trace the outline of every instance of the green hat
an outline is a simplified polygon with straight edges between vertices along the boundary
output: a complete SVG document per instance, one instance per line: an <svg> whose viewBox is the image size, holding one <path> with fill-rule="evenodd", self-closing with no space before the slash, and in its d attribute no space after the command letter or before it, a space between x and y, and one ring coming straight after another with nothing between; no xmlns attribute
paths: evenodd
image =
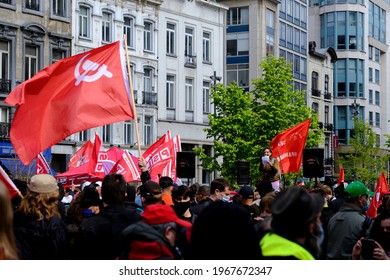
<svg viewBox="0 0 390 280"><path fill-rule="evenodd" d="M351 183L346 187L345 192L348 193L349 197L352 198L356 198L362 195L364 195L373 196L375 193L371 191L369 191L365 185L361 182L357 181L355 181Z"/></svg>

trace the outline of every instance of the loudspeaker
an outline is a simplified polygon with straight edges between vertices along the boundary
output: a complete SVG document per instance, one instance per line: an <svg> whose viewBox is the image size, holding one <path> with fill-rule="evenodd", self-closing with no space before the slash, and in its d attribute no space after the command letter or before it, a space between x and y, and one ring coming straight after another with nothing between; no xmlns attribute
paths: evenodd
<svg viewBox="0 0 390 280"><path fill-rule="evenodd" d="M307 148L303 150L303 176L307 178L317 178L324 177L324 149L320 148Z"/></svg>
<svg viewBox="0 0 390 280"><path fill-rule="evenodd" d="M195 176L195 154L194 152L190 152L186 151L188 152L177 152L177 156L176 161L177 162L176 167L177 177L182 178L194 178Z"/></svg>
<svg viewBox="0 0 390 280"><path fill-rule="evenodd" d="M248 161L238 161L237 164L237 181L238 185L248 185L250 182L250 165Z"/></svg>

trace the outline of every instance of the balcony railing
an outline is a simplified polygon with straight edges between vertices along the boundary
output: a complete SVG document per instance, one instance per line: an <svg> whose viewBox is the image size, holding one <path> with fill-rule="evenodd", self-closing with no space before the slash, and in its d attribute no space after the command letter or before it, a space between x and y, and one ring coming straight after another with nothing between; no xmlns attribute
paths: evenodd
<svg viewBox="0 0 390 280"><path fill-rule="evenodd" d="M185 65L184 65L185 67L196 68L197 64L196 57L196 55L189 55L185 54Z"/></svg>
<svg viewBox="0 0 390 280"><path fill-rule="evenodd" d="M328 131L330 132L333 131L333 124L329 123L325 123L324 126L327 132Z"/></svg>
<svg viewBox="0 0 390 280"><path fill-rule="evenodd" d="M157 93L153 92L147 92L143 91L143 97L142 104L157 106Z"/></svg>
<svg viewBox="0 0 390 280"><path fill-rule="evenodd" d="M0 0L0 3L11 4L11 1L13 0Z"/></svg>
<svg viewBox="0 0 390 280"><path fill-rule="evenodd" d="M5 139L9 139L11 123L0 122L0 139L4 140Z"/></svg>
<svg viewBox="0 0 390 280"><path fill-rule="evenodd" d="M312 92L312 96L320 97L321 95L321 91L317 89L313 89L311 90Z"/></svg>
<svg viewBox="0 0 390 280"><path fill-rule="evenodd" d="M332 93L325 93L324 95L324 99L327 100L331 100L332 95L330 94Z"/></svg>
<svg viewBox="0 0 390 280"><path fill-rule="evenodd" d="M26 1L25 6L26 9L35 10L35 11L39 11L40 7L39 8L39 3L35 3L32 1Z"/></svg>
<svg viewBox="0 0 390 280"><path fill-rule="evenodd" d="M0 94L9 94L11 91L11 80L4 79L0 79Z"/></svg>

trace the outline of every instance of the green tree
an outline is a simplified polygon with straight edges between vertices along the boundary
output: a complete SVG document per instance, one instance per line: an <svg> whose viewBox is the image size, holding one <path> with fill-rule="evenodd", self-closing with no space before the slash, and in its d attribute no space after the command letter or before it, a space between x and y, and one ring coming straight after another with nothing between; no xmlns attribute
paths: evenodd
<svg viewBox="0 0 390 280"><path fill-rule="evenodd" d="M242 160L250 162L251 177L255 180L261 176L258 169L260 160L263 154L264 147L268 147L271 140L279 133L311 117L312 121L306 147L316 147L321 139L322 132L318 127L318 116L305 103L304 91L292 90L292 69L283 58L277 59L273 57L269 57L260 64L264 76L253 80L254 90L250 92L246 92L234 82L225 88L219 84L212 90L211 98L215 108L215 113L209 115L209 128L205 129L208 138L214 138L214 155L205 155L203 148L195 149L196 154L201 158L203 168L220 171L222 176L235 183L237 161Z"/></svg>
<svg viewBox="0 0 390 280"><path fill-rule="evenodd" d="M374 187L382 171L385 170L388 159L387 153L384 153L377 142L377 137L370 125L360 118L354 118L354 126L353 135L350 140L350 149L348 150L340 156L340 161L345 171L345 179L358 180L369 186Z"/></svg>

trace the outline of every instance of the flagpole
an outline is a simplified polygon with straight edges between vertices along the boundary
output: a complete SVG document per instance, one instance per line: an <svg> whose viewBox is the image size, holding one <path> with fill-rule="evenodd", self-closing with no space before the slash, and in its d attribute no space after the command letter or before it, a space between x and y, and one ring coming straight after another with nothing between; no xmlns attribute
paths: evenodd
<svg viewBox="0 0 390 280"><path fill-rule="evenodd" d="M126 57L127 66L129 82L130 91L132 102L133 111L135 123L135 128L136 132L137 142L139 157L142 157L140 142L139 130L138 126L138 122L136 110L135 101L133 91L131 73L131 69L130 65L128 52L126 35L124 35L124 41Z"/></svg>
<svg viewBox="0 0 390 280"><path fill-rule="evenodd" d="M283 188L287 187L285 186L286 184L285 179L283 166L281 157L280 156L280 152L278 148L277 153L278 151L278 156L280 159L280 161L278 160L279 161L282 173L283 183Z"/></svg>

